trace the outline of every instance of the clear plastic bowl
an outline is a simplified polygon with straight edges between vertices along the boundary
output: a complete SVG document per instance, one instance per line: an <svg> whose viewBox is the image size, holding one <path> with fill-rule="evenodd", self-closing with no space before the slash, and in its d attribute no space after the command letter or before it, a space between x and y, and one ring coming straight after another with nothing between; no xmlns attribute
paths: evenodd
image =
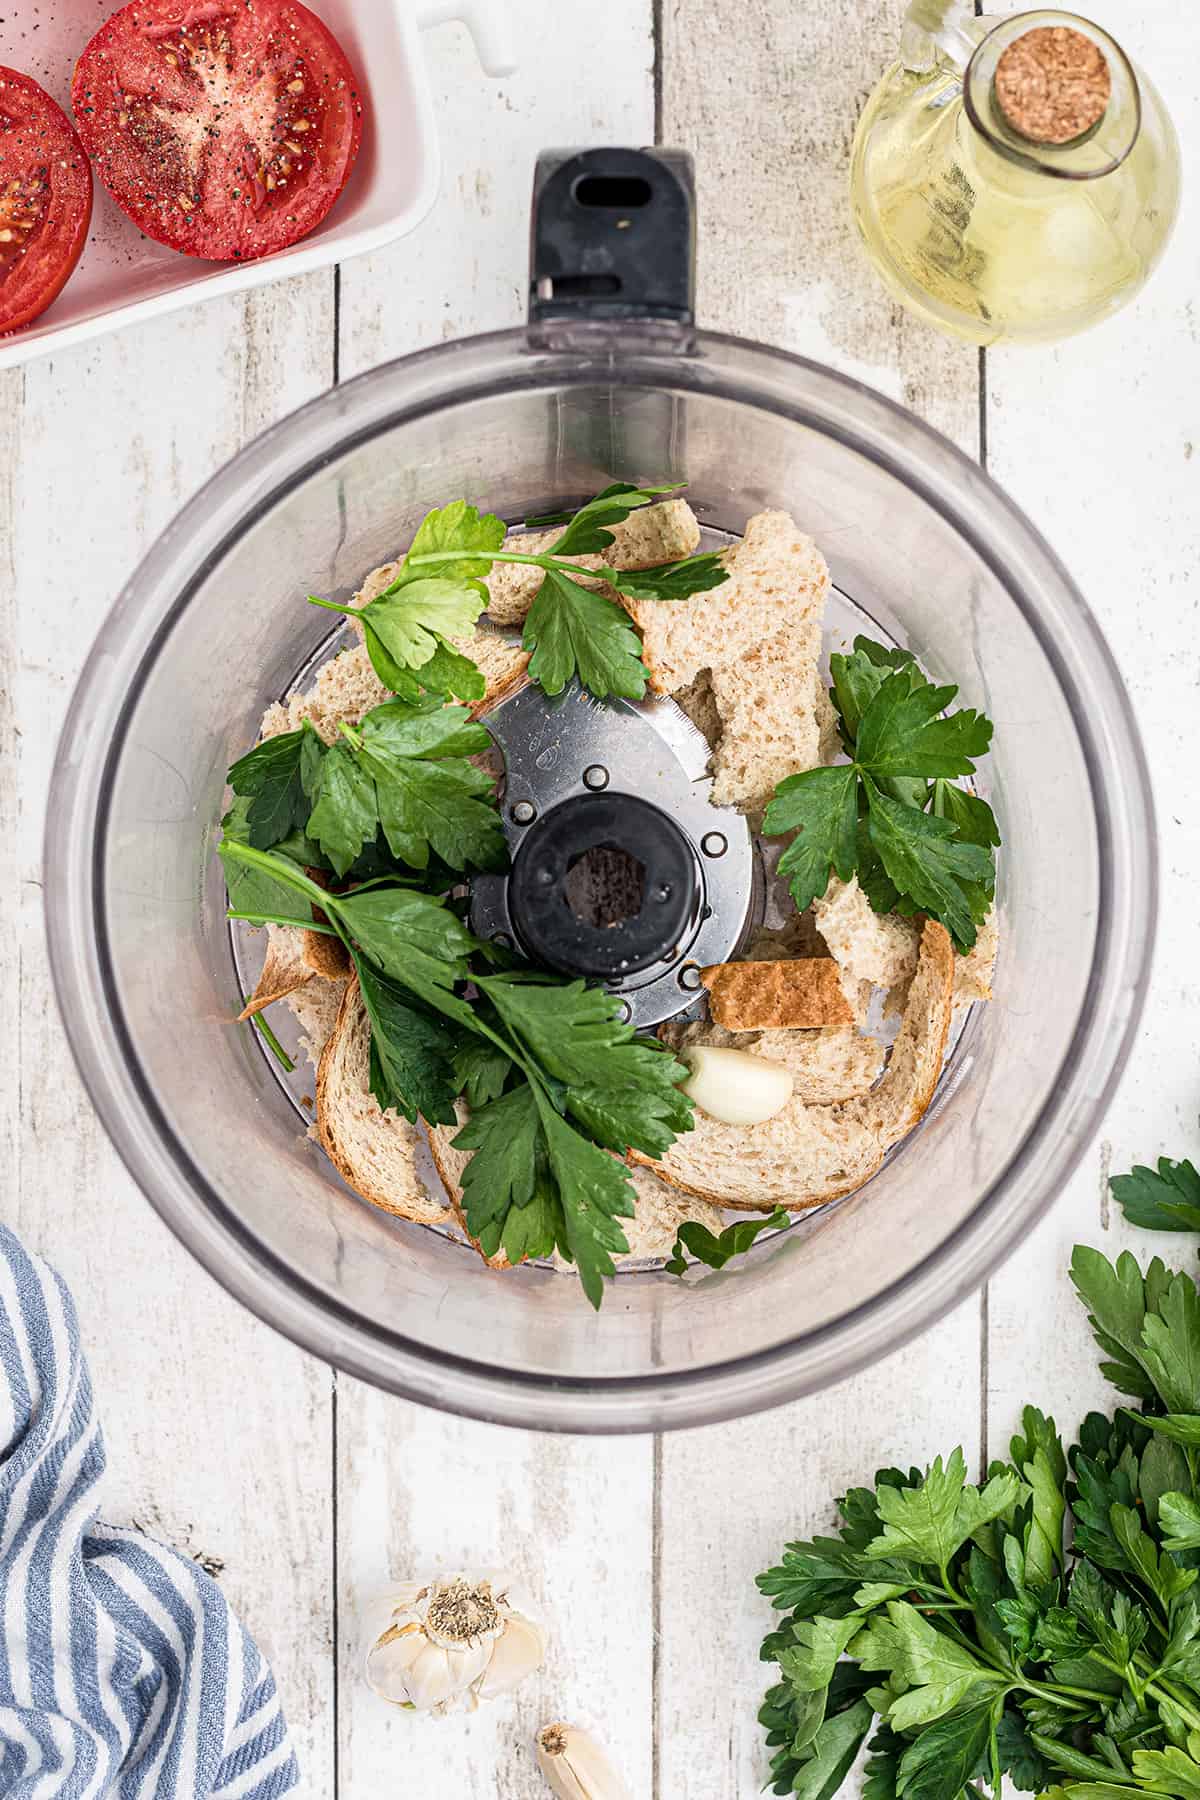
<svg viewBox="0 0 1200 1800"><path fill-rule="evenodd" d="M975 1288L1052 1201L1098 1121L1126 1055L1142 1003L1155 921L1156 863L1151 797L1140 742L1116 668L1080 595L1039 534L975 464L878 394L806 361L741 340L666 327L591 324L489 335L408 357L328 394L257 440L206 487L163 536L122 595L86 667L60 749L48 823L48 924L59 999L79 1066L107 1130L156 1209L200 1261L253 1311L311 1351L380 1386L445 1409L527 1427L610 1432L690 1425L757 1410L832 1382L898 1346ZM983 783L1000 815L1002 948L995 1001L974 1011L925 1121L862 1192L811 1217L723 1273L682 1281L657 1271L618 1275L596 1316L572 1277L540 1268L495 1275L466 1248L387 1216L348 1193L311 1142L248 1029L230 1024L240 1006L214 838L228 764L253 741L264 706L285 691L327 634L329 617L302 603L310 590L349 596L366 571L397 553L426 509L462 495L514 519L628 477L689 480L689 499L706 524L735 532L761 507L784 506L819 540L841 592L998 724Z"/></svg>

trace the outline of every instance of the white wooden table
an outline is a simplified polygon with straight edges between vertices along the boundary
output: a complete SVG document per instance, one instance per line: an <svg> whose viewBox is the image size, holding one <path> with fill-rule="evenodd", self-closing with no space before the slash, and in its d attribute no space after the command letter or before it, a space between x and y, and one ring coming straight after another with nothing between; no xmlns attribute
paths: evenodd
<svg viewBox="0 0 1200 1800"><path fill-rule="evenodd" d="M0 934L0 1165L4 1216L63 1269L80 1303L111 1454L106 1515L139 1522L212 1566L276 1666L311 1797L519 1800L545 1792L528 1751L533 1730L550 1715L591 1722L609 1741L638 1800L719 1800L758 1792L766 1767L755 1715L764 1681L756 1649L769 1616L752 1583L783 1541L829 1522L832 1495L886 1461L921 1462L961 1441L973 1462L1004 1445L1027 1396L1053 1405L1065 1430L1104 1393L1064 1270L1077 1237L1113 1248L1131 1236L1109 1212L1104 1179L1138 1159L1200 1152L1196 885L1200 878L1200 572L1200 202L1193 187L1169 258L1137 308L1061 349L979 354L931 335L888 302L853 246L844 190L855 111L893 50L902 0L553 0L514 0L525 67L503 84L483 81L462 29L442 26L430 37L445 152L442 200L423 230L385 255L196 310L0 377L0 834L6 927ZM832 1392L748 1421L656 1440L549 1439L445 1418L338 1377L255 1323L178 1249L118 1164L81 1093L50 994L42 933L41 826L54 742L78 668L119 584L184 499L248 438L332 382L431 341L513 323L522 317L529 180L542 146L655 140L691 147L700 166L702 320L821 358L902 400L987 464L1050 537L1088 595L1127 674L1154 766L1161 812L1163 909L1154 993L1131 1068L1104 1131L1051 1216L987 1289L901 1355ZM360 1684L355 1599L386 1579L454 1560L522 1565L554 1620L551 1663L514 1701L463 1721L421 1722L387 1711ZM1194 166L1200 139L1200 14L1169 0L1093 0L1090 9L1157 77Z"/></svg>

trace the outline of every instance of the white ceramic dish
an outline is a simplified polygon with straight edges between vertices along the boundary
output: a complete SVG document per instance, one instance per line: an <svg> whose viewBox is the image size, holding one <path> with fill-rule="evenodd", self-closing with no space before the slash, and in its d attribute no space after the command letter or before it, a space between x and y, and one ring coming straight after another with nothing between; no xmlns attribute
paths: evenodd
<svg viewBox="0 0 1200 1800"><path fill-rule="evenodd" d="M97 182L92 228L81 263L59 298L28 331L0 341L0 369L206 297L243 291L283 276L301 273L379 248L412 230L430 210L438 191L440 157L432 99L420 39L421 28L457 18L471 29L484 73L499 77L514 69L507 0L306 0L340 38L360 75L370 101L362 152L349 185L322 227L290 249L252 264L226 265L186 258L142 236ZM0 63L34 76L69 114L70 75L79 53L120 0L41 0L37 7L15 0L0 21Z"/></svg>

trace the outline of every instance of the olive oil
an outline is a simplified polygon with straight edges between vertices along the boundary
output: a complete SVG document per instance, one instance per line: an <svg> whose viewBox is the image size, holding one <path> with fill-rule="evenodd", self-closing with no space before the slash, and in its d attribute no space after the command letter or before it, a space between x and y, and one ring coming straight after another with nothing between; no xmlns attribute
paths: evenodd
<svg viewBox="0 0 1200 1800"><path fill-rule="evenodd" d="M1070 15L1045 12L1002 21L970 20L941 0L914 0L899 62L888 71L868 101L857 130L852 160L852 206L868 255L894 295L931 324L981 344L1044 341L1072 335L1115 311L1141 289L1166 245L1179 203L1179 151L1171 124L1154 89L1106 33ZM1090 127L1064 143L1039 141L1025 132L1054 130L1047 95L1070 130L1090 113L1073 111L1082 89L1068 64L1057 97L1054 85L1063 49L1085 47L1095 84ZM1004 80L1023 60L1034 81ZM942 33L925 29L945 17L951 27ZM1021 96L1027 92L1038 98L1022 112Z"/></svg>

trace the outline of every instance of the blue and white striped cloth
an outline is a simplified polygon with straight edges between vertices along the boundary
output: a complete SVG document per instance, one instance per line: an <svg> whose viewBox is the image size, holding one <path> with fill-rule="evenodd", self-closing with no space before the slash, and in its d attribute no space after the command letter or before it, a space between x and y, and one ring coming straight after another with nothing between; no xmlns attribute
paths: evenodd
<svg viewBox="0 0 1200 1800"><path fill-rule="evenodd" d="M299 1778L273 1676L213 1580L188 1558L128 1530L99 1525L94 1510L106 1460L73 1301L62 1279L0 1224L0 1796L19 1800L272 1800L294 1789Z"/></svg>

